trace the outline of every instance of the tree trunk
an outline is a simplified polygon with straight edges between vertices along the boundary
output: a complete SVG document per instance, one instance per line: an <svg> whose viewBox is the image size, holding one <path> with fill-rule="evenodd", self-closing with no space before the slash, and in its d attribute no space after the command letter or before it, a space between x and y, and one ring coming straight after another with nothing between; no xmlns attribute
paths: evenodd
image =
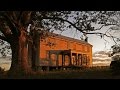
<svg viewBox="0 0 120 90"><path fill-rule="evenodd" d="M40 56L39 58L40 52L40 38L39 33L35 31L34 33L33 40L32 53L32 69L36 71L37 69L38 71L39 64L39 60Z"/></svg>
<svg viewBox="0 0 120 90"><path fill-rule="evenodd" d="M11 73L20 74L27 74L32 72L32 71L28 62L28 46L27 48L28 44L27 41L26 32L23 30L21 30L21 33L19 37L17 38L11 39L14 40L10 43L12 51L12 61L10 71Z"/></svg>

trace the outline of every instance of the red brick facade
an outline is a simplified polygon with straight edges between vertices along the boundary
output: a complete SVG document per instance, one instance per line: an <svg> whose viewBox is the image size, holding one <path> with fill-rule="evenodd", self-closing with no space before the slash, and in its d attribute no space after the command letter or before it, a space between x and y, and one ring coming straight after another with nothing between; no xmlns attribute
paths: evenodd
<svg viewBox="0 0 120 90"><path fill-rule="evenodd" d="M91 66L92 64L92 45L86 42L76 39L71 38L64 36L60 35L56 35L54 36L50 36L48 37L44 40L40 42L40 66L48 65L49 66L67 66L71 65L80 66Z"/></svg>

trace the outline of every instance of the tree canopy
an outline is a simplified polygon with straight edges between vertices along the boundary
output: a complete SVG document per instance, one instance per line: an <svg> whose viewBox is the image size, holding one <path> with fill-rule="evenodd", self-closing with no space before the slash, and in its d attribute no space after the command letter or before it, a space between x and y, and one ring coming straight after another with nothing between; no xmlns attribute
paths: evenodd
<svg viewBox="0 0 120 90"><path fill-rule="evenodd" d="M7 51L5 51L11 49L12 51L12 65L10 65L14 68L12 70L16 68L21 68L21 70L25 70L25 68L27 73L29 67L28 62L29 55L27 48L27 47L32 48L29 50L32 50L32 53L36 53L35 48L39 46L38 43L39 39L37 39L37 36L40 36L40 40L42 40L49 35L52 35L47 32L51 32L51 33L56 30L64 31L70 29L78 31L84 35L85 36L89 34L91 34L89 35L95 34L99 36L103 39L106 37L110 37L116 43L114 44L118 44L118 41L120 41L120 37L115 34L116 32L118 35L120 24L120 12L118 11L0 11L0 45L4 46L2 47L0 47L0 51L3 56L5 56ZM106 27L109 26L109 28L105 33L101 32L102 27ZM32 57L36 57L38 56L34 56ZM34 59L36 58L31 58Z"/></svg>
<svg viewBox="0 0 120 90"><path fill-rule="evenodd" d="M120 40L119 37L117 37L113 36L110 32L114 30L116 30L118 31L120 24L120 16L119 18L120 12L118 11L1 11L0 14L0 44L2 45L6 43L3 41L7 41L9 43L12 36L17 36L21 33L20 32L18 28L25 28L25 32L29 33L33 31L31 30L38 30L41 34L41 38L45 36L48 34L45 32L53 32L54 30L58 30L63 31L70 28L74 28L78 31L79 31L85 35L90 34L95 34L101 37L102 39L105 36L112 38L114 41L115 42ZM111 26L109 30L105 33L101 33L100 30L106 26ZM3 46L0 50L3 56L6 54L2 52L6 50L4 48ZM31 39L29 34L27 34L28 36L28 40L30 41ZM4 47L10 49L9 45ZM30 30L26 29L30 26ZM97 24L97 28L96 26ZM44 36L42 36L43 34Z"/></svg>

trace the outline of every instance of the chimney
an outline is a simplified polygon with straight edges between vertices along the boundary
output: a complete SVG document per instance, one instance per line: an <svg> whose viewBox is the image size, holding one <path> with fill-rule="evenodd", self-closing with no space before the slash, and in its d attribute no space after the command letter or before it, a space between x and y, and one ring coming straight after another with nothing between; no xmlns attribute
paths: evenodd
<svg viewBox="0 0 120 90"><path fill-rule="evenodd" d="M85 42L88 42L88 37L86 37L85 40Z"/></svg>

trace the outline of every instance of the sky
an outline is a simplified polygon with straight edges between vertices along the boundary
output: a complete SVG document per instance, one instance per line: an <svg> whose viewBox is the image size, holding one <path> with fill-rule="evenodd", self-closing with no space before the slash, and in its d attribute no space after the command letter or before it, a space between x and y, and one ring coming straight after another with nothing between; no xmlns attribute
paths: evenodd
<svg viewBox="0 0 120 90"><path fill-rule="evenodd" d="M93 44L92 52L93 50L93 53L97 51L110 50L112 45L116 44L115 43L111 38L106 38L105 36L105 40L103 39L100 38L102 37L95 35L91 34L93 35L87 35L88 37L88 44L89 42L92 46ZM77 31L73 28L71 29L65 29L67 30L62 32L62 33L58 30L53 31L55 32L55 33L70 37L77 39L80 39L80 37L82 34L78 31ZM98 31L98 30L95 32L100 32L104 33L111 27L103 27L102 29ZM94 27L98 28L98 25L94 24L96 25L93 24ZM120 29L117 33L118 37L120 34ZM29 26L28 29L29 31ZM70 20L72 20L71 18ZM66 24L67 26L67 23Z"/></svg>
<svg viewBox="0 0 120 90"><path fill-rule="evenodd" d="M87 35L88 37L88 44L89 42L92 46L93 44L92 52L93 50L93 53L97 51L104 51L102 50L107 51L111 50L111 46L115 44L115 43L111 38L107 37L106 36L104 41L104 39L101 39L101 37L96 35L91 34L93 35ZM55 33L70 37L77 39L80 39L81 34L79 34L81 33L75 30L65 30L67 31L63 31L62 33L59 31L54 31ZM99 31L96 32L101 32L105 33L108 29L110 27L105 27ZM120 35L120 32L119 32L116 34Z"/></svg>
<svg viewBox="0 0 120 90"><path fill-rule="evenodd" d="M100 36L95 35L91 34L93 35L88 35L88 44L89 42L92 46L93 44L92 52L93 50L93 53L97 51L103 51L104 49L104 51L112 49L111 48L111 46L115 44L113 40L109 38L105 38L105 40L100 38ZM65 36L70 37L77 39L80 39L80 37L82 34L80 32L73 29L69 29L65 31L64 30L61 34L61 32L57 30L54 31L54 33L60 34ZM103 28L99 31L96 32L101 32L105 33L108 29L110 27L105 27ZM120 35L120 31L117 32L118 36ZM105 41L106 39L107 41L108 42Z"/></svg>

